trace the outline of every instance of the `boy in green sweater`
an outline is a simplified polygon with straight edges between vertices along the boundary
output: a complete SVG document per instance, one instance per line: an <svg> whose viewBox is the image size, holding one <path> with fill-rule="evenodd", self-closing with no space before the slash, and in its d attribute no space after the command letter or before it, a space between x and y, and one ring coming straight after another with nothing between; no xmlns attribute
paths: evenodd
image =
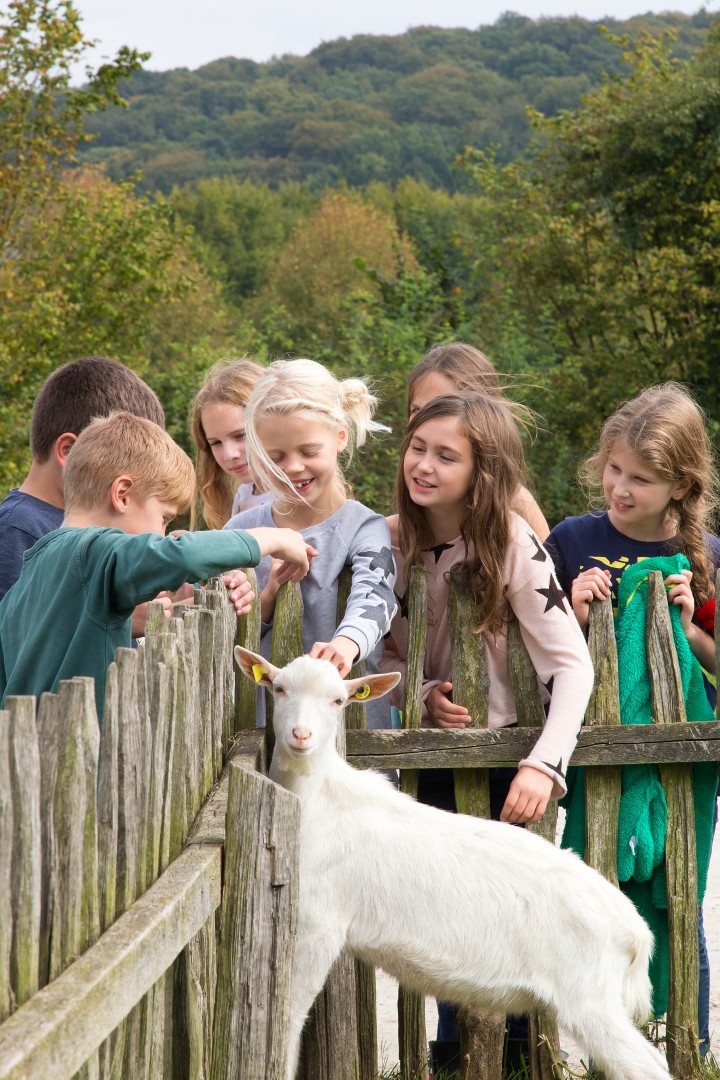
<svg viewBox="0 0 720 1080"><path fill-rule="evenodd" d="M106 674L118 646L130 647L132 609L166 589L175 590L185 582L256 564L267 553L283 561L282 580L299 580L306 574L314 552L293 529L220 530L164 536L169 522L190 505L194 489L194 469L191 460L160 426L130 413L122 412L94 421L80 434L66 461L64 485L65 514L62 526L42 537L26 555L19 579L0 602L0 705L7 695L36 695L56 689L60 679L91 675L95 680L98 717L102 719ZM229 595L239 614L247 610L248 586L243 573L229 579Z"/></svg>

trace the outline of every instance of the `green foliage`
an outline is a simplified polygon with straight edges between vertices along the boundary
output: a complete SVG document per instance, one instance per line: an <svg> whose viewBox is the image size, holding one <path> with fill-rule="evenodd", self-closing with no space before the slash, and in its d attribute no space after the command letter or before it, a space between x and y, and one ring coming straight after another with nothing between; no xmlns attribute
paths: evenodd
<svg viewBox="0 0 720 1080"><path fill-rule="evenodd" d="M322 44L305 57L286 56L261 64L226 57L198 69L134 74L129 86L130 110L114 110L92 120L89 128L100 136L86 153L89 161L106 164L113 178L123 178L142 170L145 188L163 191L213 175L277 186L299 180L317 191L344 181L356 187L379 181L395 185L408 176L448 190L462 190L465 178L453 166L454 156L468 144L482 149L498 143L505 162L523 152L530 138L527 105L553 112L578 105L581 94L599 83L603 71L619 72L622 61L610 41L599 33L599 24L581 18L533 20L507 14L492 25L474 31L418 27L396 37L359 35ZM679 15L647 16L610 24L614 30L635 34L677 29L676 55L684 57L700 44L710 20L702 11L691 18Z"/></svg>
<svg viewBox="0 0 720 1080"><path fill-rule="evenodd" d="M115 184L93 170L63 171L84 138L85 118L117 97L117 82L137 67L140 57L124 49L114 63L103 65L80 91L69 88L70 70L87 44L79 33L77 12L64 0L16 0L0 30L0 214L4 252L0 267L0 490L21 480L29 464L27 433L32 402L44 378L60 364L81 354L104 353L121 359L155 382L154 364L162 362L181 328L187 339L211 335L223 306L217 291L185 251L186 229L174 223L166 203L136 197L132 183ZM197 301L201 294L205 302L199 311Z"/></svg>
<svg viewBox="0 0 720 1080"><path fill-rule="evenodd" d="M703 49L684 63L670 57L666 46L645 40L636 45L623 43L630 70L626 78L612 78L583 99L581 107L552 118L534 117L537 139L526 160L500 165L486 152L469 153L465 161L485 205L484 257L476 271L488 279L488 309L513 315L505 327L492 319L483 328L493 342L492 356L502 352L509 327L525 353L519 367L541 388L529 392L529 400L545 414L553 436L540 439L532 454L541 467L540 501L552 520L569 501L561 476L543 466L545 458L566 466L590 447L604 419L617 404L651 383L675 377L692 385L716 423L719 405L716 371L720 284L717 148L720 143L720 39L713 31ZM541 405L544 395L552 413Z"/></svg>

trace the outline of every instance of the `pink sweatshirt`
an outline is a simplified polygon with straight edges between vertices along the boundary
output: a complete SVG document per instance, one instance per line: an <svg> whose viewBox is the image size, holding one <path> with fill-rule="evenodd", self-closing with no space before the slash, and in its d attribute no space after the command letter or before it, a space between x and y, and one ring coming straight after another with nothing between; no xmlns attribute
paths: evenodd
<svg viewBox="0 0 720 1080"><path fill-rule="evenodd" d="M504 591L509 606L518 618L523 638L536 671L543 700L550 703L545 729L528 757L518 764L531 766L551 776L555 783L553 798L565 793L565 775L592 689L594 674L584 636L556 579L553 562L529 525L515 513L511 515L511 538L504 566ZM423 553L428 585L428 623L424 665L423 702L433 687L452 679L450 641L447 615L450 569L465 559L464 543L458 538L449 544L442 544ZM507 672L507 617L497 637L486 634L486 648L490 683L489 726L496 729L516 723L517 718ZM401 708L404 700L404 680L408 635L404 564L401 552L393 545L398 574L395 590L401 605L383 645L382 671L401 670L404 678L392 693L392 703ZM422 724L427 727L433 726L424 706ZM552 696L546 690L552 679Z"/></svg>

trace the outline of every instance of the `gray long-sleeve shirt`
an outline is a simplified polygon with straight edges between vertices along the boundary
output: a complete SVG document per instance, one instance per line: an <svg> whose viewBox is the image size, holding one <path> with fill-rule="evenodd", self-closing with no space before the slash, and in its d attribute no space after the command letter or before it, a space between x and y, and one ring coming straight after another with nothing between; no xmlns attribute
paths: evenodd
<svg viewBox="0 0 720 1080"><path fill-rule="evenodd" d="M304 607L303 648L308 652L316 641L329 641L339 635L355 641L359 648L358 660L364 659L388 632L396 609L396 602L393 590L396 574L388 528L384 518L357 501L347 500L335 513L320 523L301 530L302 537L318 551L308 574L300 583ZM233 516L224 529L277 527L272 515L272 504L262 504ZM344 615L337 621L337 586L341 570L348 565L352 567L352 584ZM256 570L259 590L263 588L268 578L271 560L267 557L262 559Z"/></svg>

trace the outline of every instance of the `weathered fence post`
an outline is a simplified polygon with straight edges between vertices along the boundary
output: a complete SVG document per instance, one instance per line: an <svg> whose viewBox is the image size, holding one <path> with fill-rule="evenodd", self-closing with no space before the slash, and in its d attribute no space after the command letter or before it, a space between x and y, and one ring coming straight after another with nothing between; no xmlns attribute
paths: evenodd
<svg viewBox="0 0 720 1080"><path fill-rule="evenodd" d="M373 965L357 958L354 963L354 977L357 1035L358 1071L357 1080L376 1080L378 1065L377 1012L375 970ZM356 702L347 705L344 711L344 730L365 730L367 713L363 704ZM338 581L337 614L338 626L342 622L352 582L351 567L345 566ZM362 661L354 665L347 678L363 677L366 672L366 664ZM346 749L343 744L343 757Z"/></svg>
<svg viewBox="0 0 720 1080"><path fill-rule="evenodd" d="M474 606L465 575L453 574L450 583L448 617L452 656L453 700L467 707L472 718L469 726L487 729L489 710L489 679L484 635L472 633ZM501 1075L505 1035L505 1015L484 1010L462 1009L459 1014L464 1080L496 1080ZM486 818L491 817L489 778L488 770L462 769L455 771L455 798L458 812Z"/></svg>
<svg viewBox="0 0 720 1080"><path fill-rule="evenodd" d="M405 695L403 715L403 729L421 728L422 706L422 687L426 632L427 604L427 580L422 567L412 567L407 585L408 605L408 653L406 665ZM398 1018L400 1066L403 1080L427 1080L427 1036L425 1022L424 995L400 985L398 995ZM417 798L419 775L418 770L400 770L400 790Z"/></svg>
<svg viewBox="0 0 720 1080"><path fill-rule="evenodd" d="M699 972L698 947L698 894L696 842L692 766L688 764L661 764L660 775L667 801L668 814L665 857L666 861L669 948L669 989L666 1034L666 1046L669 1069L678 1080L689 1080L699 1066L697 1005ZM647 649L654 722L660 724L686 722L686 717L680 672L674 644L666 593L661 573L653 570L649 576L647 626Z"/></svg>
<svg viewBox="0 0 720 1080"><path fill-rule="evenodd" d="M519 727L542 727L545 722L545 713L539 691L537 677L521 634L518 619L512 614L508 629L508 675L514 699ZM528 1037L530 1074L531 1080L562 1080L562 1070L560 1064L560 1047L557 1020L546 1013L533 1013L528 1016ZM528 831L540 836L554 844L557 824L557 803L551 800L540 822L527 826Z"/></svg>
<svg viewBox="0 0 720 1080"><path fill-rule="evenodd" d="M13 827L13 809L10 785L11 781L10 758L10 713L3 709L0 713L0 880L6 882L11 881L12 867ZM10 972L13 934L14 929L10 888L0 888L0 1024L10 1015L12 997Z"/></svg>
<svg viewBox="0 0 720 1080"><path fill-rule="evenodd" d="M297 797L257 774L231 762L227 815L224 886L221 919L219 963L211 1078L219 1080L285 1080L287 1066L290 983L298 897L298 838L301 811Z"/></svg>
<svg viewBox="0 0 720 1080"><path fill-rule="evenodd" d="M35 703L33 698L8 696L4 705L9 721L9 789L13 805L12 867L10 879L13 931L10 955L10 974L12 993L16 1007L28 1000L39 989L39 947L42 849L40 807L40 763L35 721Z"/></svg>

